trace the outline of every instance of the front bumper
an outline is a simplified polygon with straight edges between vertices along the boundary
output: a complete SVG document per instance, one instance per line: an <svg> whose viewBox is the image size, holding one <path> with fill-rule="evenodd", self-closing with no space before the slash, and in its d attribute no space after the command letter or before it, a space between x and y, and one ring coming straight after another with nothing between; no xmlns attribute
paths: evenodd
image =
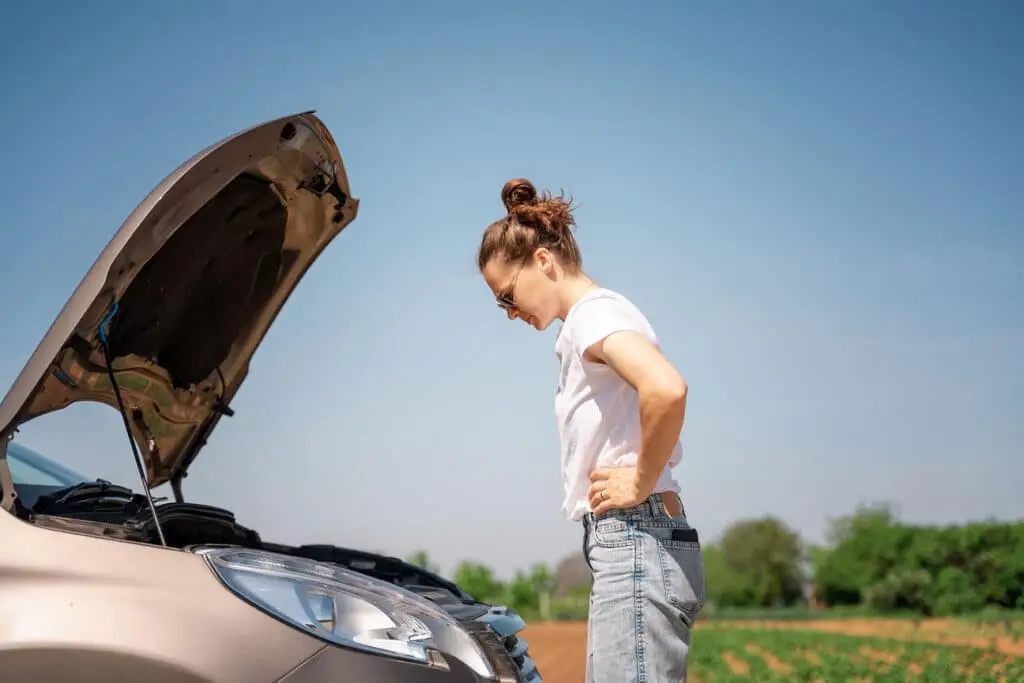
<svg viewBox="0 0 1024 683"><path fill-rule="evenodd" d="M485 679L457 660L448 657L449 671L438 670L417 664L328 645L279 681L281 683L494 683L494 679ZM496 672L498 683L542 683L541 676L528 652L527 642L518 635L525 626L524 619L502 607L492 607L488 613L474 620L461 622L463 627L478 641Z"/></svg>
<svg viewBox="0 0 1024 683"><path fill-rule="evenodd" d="M500 683L543 683L541 676L529 654L527 641L519 636L526 625L524 620L517 614L502 607L492 607L487 614L472 622L463 624L483 647L496 670Z"/></svg>
<svg viewBox="0 0 1024 683"><path fill-rule="evenodd" d="M407 662L332 646L327 646L280 680L279 683L491 683L458 661L450 661L451 671L443 671Z"/></svg>

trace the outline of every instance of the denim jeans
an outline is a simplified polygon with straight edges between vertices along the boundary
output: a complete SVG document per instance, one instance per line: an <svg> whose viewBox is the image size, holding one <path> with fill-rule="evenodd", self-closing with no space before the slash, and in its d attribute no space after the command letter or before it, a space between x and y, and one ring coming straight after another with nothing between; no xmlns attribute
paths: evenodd
<svg viewBox="0 0 1024 683"><path fill-rule="evenodd" d="M592 573L588 628L587 683L656 683L685 681L692 628L705 600L704 566L697 532L687 523L685 512L672 518L664 510L659 495L655 494L637 507L604 512L598 518L589 513L584 519L584 554Z"/></svg>

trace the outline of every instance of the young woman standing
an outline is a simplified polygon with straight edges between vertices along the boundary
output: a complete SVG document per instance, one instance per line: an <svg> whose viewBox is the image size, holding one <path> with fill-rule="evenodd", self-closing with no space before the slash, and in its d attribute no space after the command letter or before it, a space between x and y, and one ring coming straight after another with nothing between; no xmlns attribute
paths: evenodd
<svg viewBox="0 0 1024 683"><path fill-rule="evenodd" d="M485 229L478 254L478 268L510 320L518 319L543 331L557 318L562 321L554 347L561 366L554 405L561 439L561 468L565 494L562 510L570 520L582 521L584 554L592 572L588 635L587 682L606 683L685 681L691 630L705 596L702 554L696 530L689 525L670 469L682 459L679 439L685 416L687 386L681 375L661 353L655 333L644 315L624 296L598 285L583 273L580 250L571 231L575 224L571 203L561 197L539 196L531 182L520 178L506 183L501 195L508 214Z"/></svg>

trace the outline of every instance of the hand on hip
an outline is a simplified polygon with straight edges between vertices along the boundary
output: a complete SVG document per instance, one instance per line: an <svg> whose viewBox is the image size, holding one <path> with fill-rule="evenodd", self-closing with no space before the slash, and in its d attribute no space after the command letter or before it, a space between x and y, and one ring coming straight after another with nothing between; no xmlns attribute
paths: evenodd
<svg viewBox="0 0 1024 683"><path fill-rule="evenodd" d="M640 490L636 480L636 467L618 467L616 468L600 468L593 471L590 476L591 484L588 495L590 506L595 515L600 514L611 509L620 509L634 507L644 501L651 494Z"/></svg>

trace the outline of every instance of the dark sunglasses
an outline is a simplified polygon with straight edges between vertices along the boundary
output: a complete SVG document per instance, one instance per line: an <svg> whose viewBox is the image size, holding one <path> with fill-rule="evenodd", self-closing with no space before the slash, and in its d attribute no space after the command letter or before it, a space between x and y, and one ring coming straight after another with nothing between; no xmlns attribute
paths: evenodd
<svg viewBox="0 0 1024 683"><path fill-rule="evenodd" d="M515 301L514 295L515 289L519 275L523 269L523 265L520 265L513 276L509 283L502 292L502 293L496 296L496 302L499 308L508 312L515 311L518 307Z"/></svg>

